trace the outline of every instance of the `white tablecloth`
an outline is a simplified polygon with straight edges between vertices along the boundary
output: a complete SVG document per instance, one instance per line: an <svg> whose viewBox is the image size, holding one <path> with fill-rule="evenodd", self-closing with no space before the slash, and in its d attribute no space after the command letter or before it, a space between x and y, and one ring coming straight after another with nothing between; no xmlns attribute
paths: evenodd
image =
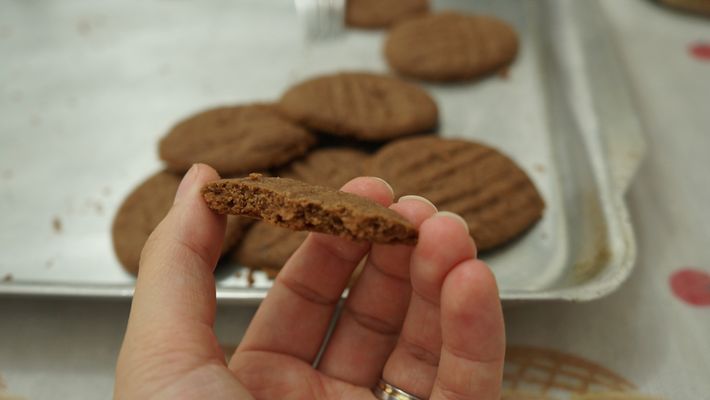
<svg viewBox="0 0 710 400"><path fill-rule="evenodd" d="M545 303L516 306L505 310L509 344L517 346L517 362L528 360L527 370L535 369L535 359L552 358L563 364L572 364L623 379L642 393L668 399L710 399L710 306L693 306L674 294L669 284L671 275L686 267L710 275L710 67L710 62L692 56L688 46L699 43L710 43L710 20L667 11L649 1L633 0L607 0L603 3L612 21L621 51L626 62L648 141L648 155L628 193L628 198L639 247L637 264L633 274L620 290L601 300L582 304ZM30 399L110 399L112 393L114 365L129 310L128 302L0 298L0 374L8 392ZM216 329L223 344L231 347L238 342L254 312L254 307L225 307L219 309ZM514 364L510 376L523 376ZM550 391L552 398L567 398ZM509 386L516 379L507 379Z"/></svg>

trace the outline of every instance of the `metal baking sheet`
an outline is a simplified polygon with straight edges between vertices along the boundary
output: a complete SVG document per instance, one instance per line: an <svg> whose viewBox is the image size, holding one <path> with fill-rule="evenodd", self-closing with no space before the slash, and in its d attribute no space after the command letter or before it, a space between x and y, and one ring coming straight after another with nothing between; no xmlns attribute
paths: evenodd
<svg viewBox="0 0 710 400"><path fill-rule="evenodd" d="M4 2L0 18L0 294L130 297L135 280L120 268L111 247L110 228L112 218L123 197L148 175L162 168L156 154L157 141L175 121L198 110L217 105L276 99L290 84L315 74L344 70L388 71L381 54L384 32L345 30L331 38L314 40L291 2L281 0L221 1L67 1ZM617 287L630 272L635 258L635 245L623 194L643 154L643 141L606 17L596 2L500 0L478 1L433 1L434 9L456 9L496 15L514 25L521 37L521 52L506 77L491 77L477 82L454 85L424 85L441 105L441 135L474 139L493 145L513 157L529 174L548 203L544 218L521 239L497 251L482 256L494 268L504 300L566 299L583 300L597 298ZM264 296L270 282L258 273L251 288L245 274L220 276L217 295L221 302L257 302Z"/></svg>

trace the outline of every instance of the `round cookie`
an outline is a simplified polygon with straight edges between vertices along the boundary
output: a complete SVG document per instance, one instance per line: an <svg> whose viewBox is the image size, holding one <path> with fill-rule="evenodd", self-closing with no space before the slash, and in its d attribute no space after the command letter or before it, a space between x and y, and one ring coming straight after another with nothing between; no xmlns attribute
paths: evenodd
<svg viewBox="0 0 710 400"><path fill-rule="evenodd" d="M356 149L341 147L316 149L310 152L303 157L282 168L278 172L278 176L299 180L312 184L330 187L338 189L353 178L363 175L364 171L364 165L370 156L364 152Z"/></svg>
<svg viewBox="0 0 710 400"><path fill-rule="evenodd" d="M321 76L300 83L290 88L282 97L279 103L280 108L285 115L309 128L338 136L347 136L368 141L382 141L402 136L431 130L436 127L438 118L438 109L433 99L423 89L394 77L365 73L341 73L332 75Z"/></svg>
<svg viewBox="0 0 710 400"><path fill-rule="evenodd" d="M389 32L384 49L385 57L392 69L405 76L435 81L451 81L471 79L503 68L512 62L518 52L518 36L509 24L493 17L474 15L466 15L453 12L444 12L410 19L398 24Z"/></svg>
<svg viewBox="0 0 710 400"><path fill-rule="evenodd" d="M368 174L383 178L393 186L396 196L416 194L431 200L440 210L454 212L462 216L468 223L471 235L475 239L479 250L487 250L509 241L523 232L542 217L544 202L530 178L511 159L492 148L479 143L455 139L447 139L436 137L418 137L401 140L388 144L375 154L368 165Z"/></svg>
<svg viewBox="0 0 710 400"><path fill-rule="evenodd" d="M181 179L179 175L163 171L151 176L132 191L123 202L114 218L112 229L112 239L115 252L120 262L127 271L135 275L138 271L140 255L146 241L152 232L167 214L171 207ZM252 223L248 219L230 216L227 221L227 227L222 252L224 254L238 243L247 224Z"/></svg>
<svg viewBox="0 0 710 400"><path fill-rule="evenodd" d="M429 0L398 0L394 1L372 0L346 0L346 12L345 16L347 25L360 28L382 28L387 27L399 21L428 12L429 8Z"/></svg>
<svg viewBox="0 0 710 400"><path fill-rule="evenodd" d="M220 175L231 175L256 171L282 165L306 152L317 141L313 134L280 115L275 106L264 104L254 104L241 106L221 107L203 111L176 124L159 143L159 154L169 170L182 173L188 170L192 164L200 162L208 164L217 170Z"/></svg>
<svg viewBox="0 0 710 400"><path fill-rule="evenodd" d="M301 244L308 235L308 232L302 231L294 231L284 228L278 227L262 221L257 221L246 233L240 244L232 254L232 259L242 265L254 268L258 268L264 270L270 277L279 271L288 259Z"/></svg>
<svg viewBox="0 0 710 400"><path fill-rule="evenodd" d="M261 269L271 280L275 278L291 256L306 239L308 232L298 231L293 231L283 228L277 227L262 221L258 221L246 233L238 248L231 254L231 260L251 269ZM365 260L364 258L352 274L348 287L352 287L361 273Z"/></svg>

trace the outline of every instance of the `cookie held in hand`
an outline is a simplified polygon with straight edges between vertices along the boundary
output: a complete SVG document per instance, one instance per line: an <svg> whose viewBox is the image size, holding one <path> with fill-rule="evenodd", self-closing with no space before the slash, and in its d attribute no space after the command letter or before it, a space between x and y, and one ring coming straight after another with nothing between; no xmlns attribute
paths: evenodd
<svg viewBox="0 0 710 400"><path fill-rule="evenodd" d="M299 231L304 230L324 233L347 238L351 240L390 244L416 244L418 231L403 217L391 210L365 198L330 188L312 185L292 179L265 177L259 174L251 174L248 178L224 179L207 184L203 189L203 195L206 202L211 209L221 214L241 215L265 220L279 226Z"/></svg>

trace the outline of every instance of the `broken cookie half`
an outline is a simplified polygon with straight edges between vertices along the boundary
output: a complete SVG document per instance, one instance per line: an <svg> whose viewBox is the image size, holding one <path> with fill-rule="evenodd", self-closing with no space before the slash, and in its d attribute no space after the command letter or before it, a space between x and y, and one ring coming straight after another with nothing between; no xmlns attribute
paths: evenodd
<svg viewBox="0 0 710 400"><path fill-rule="evenodd" d="M203 195L206 202L211 209L221 214L241 215L261 219L292 230L321 232L354 240L388 244L416 244L418 233L415 227L399 214L368 199L356 195L325 187L312 185L299 181L285 178L265 177L259 174L252 174L247 178L224 179L209 183L203 189Z"/></svg>

